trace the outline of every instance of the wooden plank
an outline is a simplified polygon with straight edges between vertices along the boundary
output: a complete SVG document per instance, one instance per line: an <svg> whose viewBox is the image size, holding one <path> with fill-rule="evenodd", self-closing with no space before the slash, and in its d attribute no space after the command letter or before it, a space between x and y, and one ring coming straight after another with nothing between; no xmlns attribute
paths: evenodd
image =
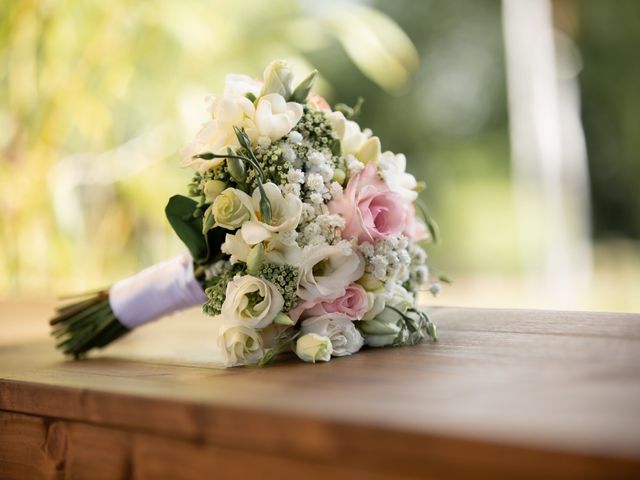
<svg viewBox="0 0 640 480"><path fill-rule="evenodd" d="M589 474L625 475L640 471L640 315L628 315L437 308L431 312L441 331L441 342L410 348L376 350L317 366L290 361L264 369L216 370L188 358L131 360L143 339L146 346L156 343L159 351L178 339L174 332L183 331L184 342L198 334L197 319L163 322L99 356L80 362L65 362L46 341L0 348L0 409L84 423L164 438L168 442L190 442L278 456L284 450L291 459L414 476L427 471L436 476L450 472L488 474L526 472L547 477L553 472L576 478Z"/></svg>
<svg viewBox="0 0 640 480"><path fill-rule="evenodd" d="M198 479L214 475L226 479L244 479L259 475L266 480L286 477L315 479L338 478L365 479L456 478L497 478L501 477L529 479L550 478L634 478L638 467L632 463L593 458L586 461L582 458L549 452L540 452L465 443L433 440L428 446L409 437L392 438L393 444L379 437L363 437L356 431L346 432L348 441L371 445L381 440L385 447L398 446L375 454L366 448L343 451L337 448L331 458L308 458L292 456L284 447L270 454L244 448L221 447L198 441L188 441L77 422L58 420L0 411L0 479L122 478L145 479Z"/></svg>
<svg viewBox="0 0 640 480"><path fill-rule="evenodd" d="M213 475L227 479L246 479L259 474L262 479L281 479L284 471L289 475L312 479L325 479L340 475L355 479L382 479L395 478L383 473L370 470L360 470L338 465L320 464L292 458L285 455L271 455L211 446L202 443L185 441L81 423L46 419L39 417L0 411L0 422L2 434L0 445L0 479L35 478L47 479L78 478L107 479L122 478L145 479L199 479Z"/></svg>

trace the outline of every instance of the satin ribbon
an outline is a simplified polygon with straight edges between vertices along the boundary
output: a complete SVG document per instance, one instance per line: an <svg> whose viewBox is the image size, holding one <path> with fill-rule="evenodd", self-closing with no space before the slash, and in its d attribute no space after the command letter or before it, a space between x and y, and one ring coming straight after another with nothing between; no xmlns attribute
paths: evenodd
<svg viewBox="0 0 640 480"><path fill-rule="evenodd" d="M133 276L118 282L112 286L109 292L109 301L114 314L123 325L132 329L174 312L198 305L202 305L208 298L194 276L192 257L187 253L172 259L162 262L145 269Z"/></svg>

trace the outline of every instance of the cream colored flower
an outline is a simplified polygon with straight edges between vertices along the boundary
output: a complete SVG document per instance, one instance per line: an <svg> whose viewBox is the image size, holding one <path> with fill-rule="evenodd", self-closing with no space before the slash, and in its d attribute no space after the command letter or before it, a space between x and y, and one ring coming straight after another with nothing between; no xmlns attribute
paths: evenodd
<svg viewBox="0 0 640 480"><path fill-rule="evenodd" d="M243 239L240 233L236 233L235 235L231 234L227 234L225 237L225 241L221 246L221 251L226 254L230 255L230 261L233 265L239 261L246 263L250 252L253 246L247 244Z"/></svg>
<svg viewBox="0 0 640 480"><path fill-rule="evenodd" d="M240 325L255 328L264 328L271 324L276 315L281 311L284 305L284 299L273 283L250 275L237 277L227 285L226 294L221 310L225 323L232 325Z"/></svg>
<svg viewBox="0 0 640 480"><path fill-rule="evenodd" d="M224 95L237 96L244 96L248 94L252 94L257 98L264 83L256 80L246 75L240 74L227 74L225 77L225 82Z"/></svg>
<svg viewBox="0 0 640 480"><path fill-rule="evenodd" d="M303 114L303 106L295 102L286 102L283 96L276 93L272 93L261 97L258 101L256 108L252 127L247 128L247 132L252 141L256 141L260 137L267 137L273 141L277 140L288 134L300 120Z"/></svg>
<svg viewBox="0 0 640 480"><path fill-rule="evenodd" d="M295 352L300 359L306 362L314 363L317 361L329 361L332 353L332 346L331 341L328 337L319 335L315 333L308 333L303 335L296 341Z"/></svg>
<svg viewBox="0 0 640 480"><path fill-rule="evenodd" d="M353 155L364 164L372 163L376 164L380 158L381 152L381 147L379 138L374 136L369 137L362 132L359 125L355 122L345 118L342 112L331 112L326 115L327 120L340 140L342 153L344 155Z"/></svg>
<svg viewBox="0 0 640 480"><path fill-rule="evenodd" d="M184 158L181 164L182 167L190 167L201 173L208 171L220 165L226 159L218 158L207 160L192 157L199 154L209 152L216 154L225 154L229 148L233 150L240 147L233 126L245 128L252 126L255 113L254 104L244 96L230 95L212 97L208 109L211 113L212 119L203 125L202 129L197 133L195 139L180 152Z"/></svg>
<svg viewBox="0 0 640 480"><path fill-rule="evenodd" d="M412 203L417 199L418 195L416 190L417 182L414 176L406 172L406 158L404 154L395 154L389 151L385 151L381 156L378 165L379 170L390 190L399 194L405 203Z"/></svg>
<svg viewBox="0 0 640 480"><path fill-rule="evenodd" d="M248 195L240 190L233 188L228 188L215 198L211 209L215 219L215 225L231 230L234 230L241 227L244 222L248 221L251 217L250 211L246 206Z"/></svg>
<svg viewBox="0 0 640 480"><path fill-rule="evenodd" d="M203 192L208 202L212 202L227 188L227 184L225 182L218 180L208 180L203 187Z"/></svg>
<svg viewBox="0 0 640 480"><path fill-rule="evenodd" d="M283 234L275 234L262 242L264 249L264 258L267 262L281 265L286 264L298 266L302 259L302 251L294 239ZM242 236L242 232L239 232L234 235L227 234L224 242L221 247L221 251L231 256L230 262L235 263L239 261L246 263L250 252L254 246L247 243Z"/></svg>
<svg viewBox="0 0 640 480"><path fill-rule="evenodd" d="M247 326L231 325L224 325L220 327L218 338L218 343L225 356L225 365L229 366L248 365L257 363L264 355L263 341L259 332L252 328Z"/></svg>
<svg viewBox="0 0 640 480"><path fill-rule="evenodd" d="M275 93L287 98L289 98L292 92L293 72L288 62L281 60L274 60L264 70L263 75L264 83L262 87L261 94L263 96L269 94Z"/></svg>
<svg viewBox="0 0 640 480"><path fill-rule="evenodd" d="M361 256L358 252L347 249L340 245L324 245L313 249L304 257L300 266L300 277L298 295L304 300L309 300L321 298L331 299L344 295L347 286L361 277L364 273L365 263Z"/></svg>
<svg viewBox="0 0 640 480"><path fill-rule="evenodd" d="M268 183L263 185L265 193L270 202L272 213L271 220L268 224L263 222L260 213L260 207L261 193L258 188L255 189L250 200L245 199L246 205L251 212L251 220L246 222L242 226L242 236L245 242L251 246L269 239L278 233L294 230L300 222L302 210L302 202L300 198L290 193L283 195L279 187L272 183Z"/></svg>
<svg viewBox="0 0 640 480"><path fill-rule="evenodd" d="M332 356L344 356L353 354L360 350L364 343L364 339L360 333L355 327L353 321L343 314L337 313L331 313L307 319L302 322L301 331L304 334L314 333L323 337L328 337L332 343Z"/></svg>
<svg viewBox="0 0 640 480"><path fill-rule="evenodd" d="M391 282L384 287L372 292L368 292L370 309L364 315L363 320L374 320L388 305L403 311L414 305L414 297L404 287L396 283Z"/></svg>

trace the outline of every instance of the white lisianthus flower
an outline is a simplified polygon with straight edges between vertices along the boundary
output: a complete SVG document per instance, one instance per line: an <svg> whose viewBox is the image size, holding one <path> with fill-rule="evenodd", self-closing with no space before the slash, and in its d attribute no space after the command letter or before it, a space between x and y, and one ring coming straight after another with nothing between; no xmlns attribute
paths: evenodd
<svg viewBox="0 0 640 480"><path fill-rule="evenodd" d="M218 336L218 343L225 356L225 366L233 366L255 364L264 356L264 350L262 337L258 331L248 326L230 325L221 325Z"/></svg>
<svg viewBox="0 0 640 480"><path fill-rule="evenodd" d="M306 334L313 333L330 339L332 347L332 356L344 356L353 354L360 350L364 343L364 339L354 325L353 321L345 315L340 313L331 313L304 320L301 325L301 333Z"/></svg>
<svg viewBox="0 0 640 480"><path fill-rule="evenodd" d="M402 285L394 282L389 282L386 286L377 290L372 292L368 292L369 302L369 309L362 320L371 320L376 318L388 305L403 311L414 305L414 299L411 293L406 290Z"/></svg>
<svg viewBox="0 0 640 480"><path fill-rule="evenodd" d="M250 210L246 207L247 199L249 199L248 195L240 190L233 188L228 188L215 198L211 209L215 219L215 225L231 230L234 230L241 227L243 223L251 218Z"/></svg>
<svg viewBox="0 0 640 480"><path fill-rule="evenodd" d="M295 352L300 359L306 362L314 363L317 361L321 361L325 362L330 360L331 355L333 351L332 344L330 338L313 333L308 333L303 335L296 341Z"/></svg>
<svg viewBox="0 0 640 480"><path fill-rule="evenodd" d="M356 122L346 119L342 112L331 112L326 115L327 120L340 139L342 154L346 156L353 155L360 161L365 164L372 163L376 164L380 158L381 152L381 145L378 137L370 137L361 131L360 127Z"/></svg>
<svg viewBox="0 0 640 480"><path fill-rule="evenodd" d="M378 164L379 170L390 190L399 194L405 203L412 203L417 199L418 195L416 191L417 182L415 178L412 174L406 172L406 158L404 154L395 154L389 151L385 151L381 156Z"/></svg>
<svg viewBox="0 0 640 480"><path fill-rule="evenodd" d="M287 135L300 120L303 114L303 106L295 102L286 102L283 96L276 93L272 93L263 96L258 100L252 125L247 128L247 133L254 142L261 137L268 137L271 141L275 141Z"/></svg>
<svg viewBox="0 0 640 480"><path fill-rule="evenodd" d="M269 325L284 306L284 299L276 287L271 282L249 275L237 277L227 285L225 300L222 306L221 311L226 323L230 325L239 325L254 328L264 328Z"/></svg>
<svg viewBox="0 0 640 480"><path fill-rule="evenodd" d="M307 253L300 266L300 277L298 295L304 300L310 300L320 298L332 299L342 296L345 292L347 286L359 279L363 275L365 266L364 260L359 253L350 249L345 249L343 245L322 245L313 248Z"/></svg>
<svg viewBox="0 0 640 480"><path fill-rule="evenodd" d="M249 128L253 125L255 110L253 103L244 96L228 95L212 97L208 110L212 113L212 120L204 124L202 128L191 143L181 150L181 154L184 158L181 164L182 167L190 167L198 172L203 173L220 165L226 159L218 158L207 160L192 157L201 153L210 152L216 154L225 154L229 148L233 150L240 147L233 126Z"/></svg>
<svg viewBox="0 0 640 480"><path fill-rule="evenodd" d="M265 193L271 204L272 216L269 224L263 222L260 213L260 207L261 193L258 188L255 189L251 198L247 196L244 200L247 207L251 213L251 219L243 224L241 232L244 240L250 245L254 245L270 238L277 233L290 231L295 229L300 222L302 211L302 202L299 198L292 194L283 195L278 186L272 183L267 183L263 185Z"/></svg>

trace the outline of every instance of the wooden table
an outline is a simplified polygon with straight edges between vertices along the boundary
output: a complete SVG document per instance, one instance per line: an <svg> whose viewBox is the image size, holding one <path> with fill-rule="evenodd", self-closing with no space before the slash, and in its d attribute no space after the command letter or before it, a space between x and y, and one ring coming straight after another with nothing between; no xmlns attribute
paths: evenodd
<svg viewBox="0 0 640 480"><path fill-rule="evenodd" d="M640 478L640 315L440 308L430 310L439 328L441 341L408 348L370 350L325 364L311 365L290 361L266 368L212 369L208 364L207 320L193 313L145 327L115 346L85 361L65 361L52 347L45 335L46 309L3 308L0 327L16 323L38 325L37 334L17 336L15 340L0 335L0 478L279 478Z"/></svg>

